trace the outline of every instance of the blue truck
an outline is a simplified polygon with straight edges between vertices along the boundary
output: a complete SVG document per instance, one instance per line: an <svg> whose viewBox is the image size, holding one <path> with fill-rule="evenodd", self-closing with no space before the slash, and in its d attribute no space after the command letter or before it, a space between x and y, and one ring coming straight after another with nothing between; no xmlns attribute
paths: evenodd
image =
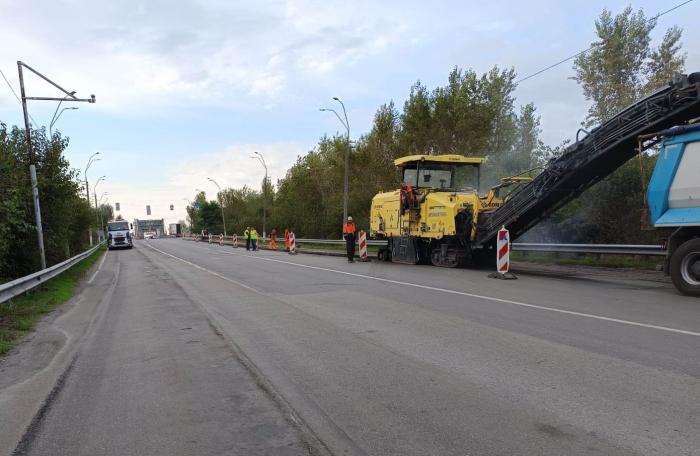
<svg viewBox="0 0 700 456"><path fill-rule="evenodd" d="M664 263L664 273L670 276L676 288L682 293L693 296L700 296L700 122L690 125L674 127L661 132L657 136L661 149L647 191L644 228L649 229L671 228L674 232L667 238L667 252Z"/></svg>

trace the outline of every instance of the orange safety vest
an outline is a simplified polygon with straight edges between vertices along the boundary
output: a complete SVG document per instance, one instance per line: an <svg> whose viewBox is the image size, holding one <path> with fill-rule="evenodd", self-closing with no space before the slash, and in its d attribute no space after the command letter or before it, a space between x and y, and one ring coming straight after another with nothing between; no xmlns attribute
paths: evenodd
<svg viewBox="0 0 700 456"><path fill-rule="evenodd" d="M406 202L406 198L408 195L408 198L413 199L411 200L415 199L415 195L411 186L407 185L405 189L403 187L401 190L401 199L404 204Z"/></svg>
<svg viewBox="0 0 700 456"><path fill-rule="evenodd" d="M285 243L286 247L289 247L290 245L290 234L288 229L285 229L284 237L285 239Z"/></svg>
<svg viewBox="0 0 700 456"><path fill-rule="evenodd" d="M346 223L343 228L343 233L346 234L354 234L356 230L354 223Z"/></svg>

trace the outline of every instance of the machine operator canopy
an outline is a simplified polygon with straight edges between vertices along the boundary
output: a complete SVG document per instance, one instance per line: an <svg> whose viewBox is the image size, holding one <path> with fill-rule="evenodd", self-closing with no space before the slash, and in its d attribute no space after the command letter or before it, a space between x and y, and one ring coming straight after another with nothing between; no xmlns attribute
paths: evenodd
<svg viewBox="0 0 700 456"><path fill-rule="evenodd" d="M484 158L465 157L460 155L442 155L438 156L424 155L412 155L395 160L395 165L402 168L402 180L414 188L428 188L440 191L455 191L474 190L478 191L480 183L480 166Z"/></svg>

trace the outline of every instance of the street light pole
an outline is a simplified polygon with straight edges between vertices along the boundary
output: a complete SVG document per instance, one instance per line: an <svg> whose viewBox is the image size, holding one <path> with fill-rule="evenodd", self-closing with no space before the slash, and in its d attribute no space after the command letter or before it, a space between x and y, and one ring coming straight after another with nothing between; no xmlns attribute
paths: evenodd
<svg viewBox="0 0 700 456"><path fill-rule="evenodd" d="M223 194L220 187L213 178L208 178L208 180L212 181L217 187L219 190L219 197L221 204L221 210L224 233L224 236L227 236L225 223L224 210L223 198Z"/></svg>
<svg viewBox="0 0 700 456"><path fill-rule="evenodd" d="M107 192L104 192L101 196L100 200L99 201L99 209L100 221L102 229L104 229L103 212L101 207L102 201L102 197L103 199L106 194L107 196Z"/></svg>
<svg viewBox="0 0 700 456"><path fill-rule="evenodd" d="M50 135L52 139L52 128L59 119L62 114L65 110L77 110L80 108L76 107L66 107L68 108L63 108L58 115L57 117L56 114L58 111L58 107L55 114L54 115L50 124ZM60 108L60 104L59 102L59 106Z"/></svg>
<svg viewBox="0 0 700 456"><path fill-rule="evenodd" d="M100 152L97 152L91 156L85 169L84 174L86 186L86 190L87 200L90 207L91 203L89 197L89 185L87 177L87 172L89 168L94 161L99 161L102 159L93 159L95 156L100 154Z"/></svg>
<svg viewBox="0 0 700 456"><path fill-rule="evenodd" d="M348 197L349 163L350 141L350 127L345 107L341 100L337 97L333 97L334 100L339 102L343 109L345 121L339 115L334 109L320 109L320 111L331 111L336 115L347 131L347 138L345 158L344 183L343 223L346 223L348 215Z"/></svg>
<svg viewBox="0 0 700 456"><path fill-rule="evenodd" d="M96 210L99 210L96 195L96 189L100 181L104 180L106 176L101 176L103 177L100 177L93 188L93 193L95 202L95 206ZM99 218L97 221L99 222Z"/></svg>
<svg viewBox="0 0 700 456"><path fill-rule="evenodd" d="M264 160L264 157L258 151L253 152L258 156L250 158L256 158L260 161L263 166L265 170L264 186L263 191L264 202L263 223L263 240L266 236L266 209L267 203L268 169Z"/></svg>
<svg viewBox="0 0 700 456"><path fill-rule="evenodd" d="M81 101L93 103L96 101L94 95L89 99L79 99L74 96L74 92L68 92L44 76L22 62L18 60L17 64L20 83L21 95L25 125L25 130L27 141L27 146L29 155L30 175L33 198L35 221L37 228L37 238L40 257L41 268L46 270L46 263L41 216L40 203L36 173L36 162L31 140L31 133L26 100L41 100L62 101L63 99L43 97L27 97L24 84L23 73L23 67L29 70L62 91L67 96L71 97L71 101Z"/></svg>

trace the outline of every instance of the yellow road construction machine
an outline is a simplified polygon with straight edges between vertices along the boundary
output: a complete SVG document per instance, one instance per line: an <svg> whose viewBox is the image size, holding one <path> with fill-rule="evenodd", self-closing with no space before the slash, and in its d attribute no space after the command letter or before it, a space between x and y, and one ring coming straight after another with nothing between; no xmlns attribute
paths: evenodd
<svg viewBox="0 0 700 456"><path fill-rule="evenodd" d="M406 263L431 263L438 266L451 267L472 263L481 264L495 263L495 248L497 233L503 225L509 230L511 242L640 153L638 149L638 137L687 124L700 116L700 73L677 75L664 87L634 103L589 132L580 128L575 141L562 154L552 158L535 178L507 178L484 194L480 193L480 167L484 160L456 155L415 155L398 159L394 163L402 169L402 179L416 190L416 197L402 208L400 190L379 193L373 198L370 216L370 238L387 240L379 252L380 259ZM508 191L507 195L498 195L502 188L519 184Z"/></svg>
<svg viewBox="0 0 700 456"><path fill-rule="evenodd" d="M427 263L444 267L454 267L467 264L473 260L472 242L476 236L478 223L482 215L500 207L504 201L498 196L501 188L531 180L523 177L504 179L500 185L492 188L484 196L479 195L483 158L472 158L459 155L416 155L396 159L395 164L402 169L402 178L415 192L415 198L406 200L406 204L402 204L401 190L377 194L372 201L370 228L370 238L387 240L387 246L379 248L380 259L412 264Z"/></svg>

